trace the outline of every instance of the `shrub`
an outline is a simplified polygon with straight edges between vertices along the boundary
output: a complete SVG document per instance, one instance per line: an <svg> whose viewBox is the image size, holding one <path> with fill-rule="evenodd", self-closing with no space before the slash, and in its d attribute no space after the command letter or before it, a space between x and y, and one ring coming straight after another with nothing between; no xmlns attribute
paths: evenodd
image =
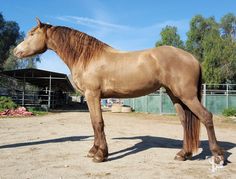
<svg viewBox="0 0 236 179"><path fill-rule="evenodd" d="M41 107L28 107L27 109L28 111L33 113L35 115L44 115L48 113L47 110Z"/></svg>
<svg viewBox="0 0 236 179"><path fill-rule="evenodd" d="M9 97L1 96L0 99L0 111L3 111L7 109L13 109L17 107L17 104L13 102L11 98Z"/></svg>
<svg viewBox="0 0 236 179"><path fill-rule="evenodd" d="M236 108L230 107L232 108L228 108L224 109L223 114L222 112L223 115L228 117L229 116L236 116Z"/></svg>

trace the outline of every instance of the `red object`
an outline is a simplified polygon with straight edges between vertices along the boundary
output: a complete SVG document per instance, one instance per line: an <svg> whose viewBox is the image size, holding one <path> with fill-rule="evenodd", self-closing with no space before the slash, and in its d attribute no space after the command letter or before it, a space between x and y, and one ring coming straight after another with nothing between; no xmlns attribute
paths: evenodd
<svg viewBox="0 0 236 179"><path fill-rule="evenodd" d="M19 107L16 109L8 109L3 112L0 112L0 116L29 116L33 115L33 113L28 111L27 111L25 107Z"/></svg>

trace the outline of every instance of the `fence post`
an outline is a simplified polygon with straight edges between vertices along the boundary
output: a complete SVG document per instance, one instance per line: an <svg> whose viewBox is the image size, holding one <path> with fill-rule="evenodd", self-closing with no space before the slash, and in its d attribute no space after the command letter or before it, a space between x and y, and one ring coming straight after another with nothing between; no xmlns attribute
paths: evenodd
<svg viewBox="0 0 236 179"><path fill-rule="evenodd" d="M24 106L25 104L25 73L24 76L23 81L23 85L22 98L22 104L20 105Z"/></svg>
<svg viewBox="0 0 236 179"><path fill-rule="evenodd" d="M206 84L204 82L203 87L203 106L206 107Z"/></svg>
<svg viewBox="0 0 236 179"><path fill-rule="evenodd" d="M51 82L52 78L51 80L51 75L50 73L49 80L49 85L48 98L48 109L50 109L51 105Z"/></svg>
<svg viewBox="0 0 236 179"><path fill-rule="evenodd" d="M161 115L163 110L162 107L163 107L162 104L162 89L161 87L159 91L160 97L160 102L159 105L160 113Z"/></svg>
<svg viewBox="0 0 236 179"><path fill-rule="evenodd" d="M133 110L135 110L134 106L135 107L134 105L135 103L134 100L136 99L132 98L132 106Z"/></svg>
<svg viewBox="0 0 236 179"><path fill-rule="evenodd" d="M148 114L148 95L144 96L146 97L146 111Z"/></svg>
<svg viewBox="0 0 236 179"><path fill-rule="evenodd" d="M226 108L230 107L229 106L229 84L226 84Z"/></svg>

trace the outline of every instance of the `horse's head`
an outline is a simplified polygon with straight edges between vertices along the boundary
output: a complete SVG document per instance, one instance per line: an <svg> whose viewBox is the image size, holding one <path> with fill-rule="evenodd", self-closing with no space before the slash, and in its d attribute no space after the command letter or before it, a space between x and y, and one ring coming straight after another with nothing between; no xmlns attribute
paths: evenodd
<svg viewBox="0 0 236 179"><path fill-rule="evenodd" d="M23 42L20 43L14 50L14 55L19 58L22 58L31 56L45 52L47 50L47 46L46 42L47 38L46 32L47 28L49 25L41 23L39 19L37 18L36 17L37 22L37 26L31 29L28 33L26 37Z"/></svg>

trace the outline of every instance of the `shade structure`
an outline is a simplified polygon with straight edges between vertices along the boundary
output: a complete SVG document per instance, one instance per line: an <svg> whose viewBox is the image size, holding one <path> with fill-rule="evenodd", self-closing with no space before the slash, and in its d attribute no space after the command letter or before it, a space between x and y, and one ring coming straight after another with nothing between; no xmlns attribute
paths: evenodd
<svg viewBox="0 0 236 179"><path fill-rule="evenodd" d="M22 105L25 105L25 99L24 101L25 95L25 87L24 87L26 82L36 86L40 88L46 88L48 91L47 99L48 103L48 108L52 107L51 106L51 92L54 91L59 91L72 93L76 91L75 90L71 82L66 74L49 71L38 69L28 68L30 69L21 69L6 71L0 73L17 79L22 81L23 83L22 101Z"/></svg>

